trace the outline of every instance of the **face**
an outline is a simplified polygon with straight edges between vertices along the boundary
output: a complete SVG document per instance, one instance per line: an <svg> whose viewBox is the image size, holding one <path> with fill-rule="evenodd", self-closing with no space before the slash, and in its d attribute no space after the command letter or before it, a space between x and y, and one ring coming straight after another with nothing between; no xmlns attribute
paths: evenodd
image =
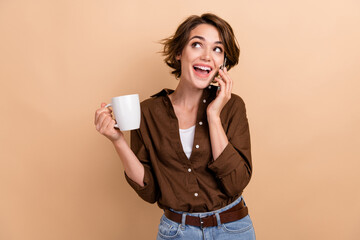
<svg viewBox="0 0 360 240"><path fill-rule="evenodd" d="M214 26L207 24L200 24L190 32L189 40L182 52L177 58L177 59L181 61L181 74L180 81L190 84L194 87L202 89L208 86L223 63L224 59L224 47L218 31Z"/></svg>

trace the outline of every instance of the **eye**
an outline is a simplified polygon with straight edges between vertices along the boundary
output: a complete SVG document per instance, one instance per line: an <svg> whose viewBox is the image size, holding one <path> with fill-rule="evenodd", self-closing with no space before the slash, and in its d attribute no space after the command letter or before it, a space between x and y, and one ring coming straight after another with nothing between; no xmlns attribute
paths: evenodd
<svg viewBox="0 0 360 240"><path fill-rule="evenodd" d="M223 52L222 48L218 47L216 47L215 46L214 51L219 53Z"/></svg>
<svg viewBox="0 0 360 240"><path fill-rule="evenodd" d="M193 42L191 46L194 48L200 48L201 46L202 45L198 42L194 42L194 44Z"/></svg>

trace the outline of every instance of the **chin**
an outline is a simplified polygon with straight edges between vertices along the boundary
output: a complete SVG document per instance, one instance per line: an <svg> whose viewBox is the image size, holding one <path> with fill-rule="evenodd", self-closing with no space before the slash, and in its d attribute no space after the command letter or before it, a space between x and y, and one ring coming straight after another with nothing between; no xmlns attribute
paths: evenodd
<svg viewBox="0 0 360 240"><path fill-rule="evenodd" d="M195 83L195 87L199 89L203 89L208 87L211 82L211 80L205 80L207 81L201 80L203 81L196 80Z"/></svg>
<svg viewBox="0 0 360 240"><path fill-rule="evenodd" d="M211 84L213 77L212 75L211 75L206 78L200 78L196 76L193 76L193 82L196 87L200 89L202 89L206 88Z"/></svg>

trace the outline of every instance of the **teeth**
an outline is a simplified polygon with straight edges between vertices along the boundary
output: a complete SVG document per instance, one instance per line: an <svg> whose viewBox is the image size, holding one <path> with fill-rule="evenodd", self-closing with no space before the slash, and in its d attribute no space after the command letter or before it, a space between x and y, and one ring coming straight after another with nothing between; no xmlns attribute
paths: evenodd
<svg viewBox="0 0 360 240"><path fill-rule="evenodd" d="M205 71L211 71L211 68L210 67L200 66L193 66L195 67Z"/></svg>

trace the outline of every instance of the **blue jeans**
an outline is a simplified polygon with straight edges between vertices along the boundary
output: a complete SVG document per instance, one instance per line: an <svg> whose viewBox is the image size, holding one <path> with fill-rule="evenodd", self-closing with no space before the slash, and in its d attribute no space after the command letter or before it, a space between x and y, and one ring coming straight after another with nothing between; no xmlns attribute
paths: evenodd
<svg viewBox="0 0 360 240"><path fill-rule="evenodd" d="M218 210L210 212L199 213L175 212L179 213L183 215L182 219L182 223L177 223L169 219L164 215L161 218L158 231L157 240L177 239L196 240L234 240L232 239L241 240L255 240L255 234L252 222L249 215L239 220L227 223L221 223L219 213L227 210L241 202L242 196L232 203ZM219 226L203 228L198 227L189 225L185 225L185 216L187 215L200 217L204 217L215 214Z"/></svg>

